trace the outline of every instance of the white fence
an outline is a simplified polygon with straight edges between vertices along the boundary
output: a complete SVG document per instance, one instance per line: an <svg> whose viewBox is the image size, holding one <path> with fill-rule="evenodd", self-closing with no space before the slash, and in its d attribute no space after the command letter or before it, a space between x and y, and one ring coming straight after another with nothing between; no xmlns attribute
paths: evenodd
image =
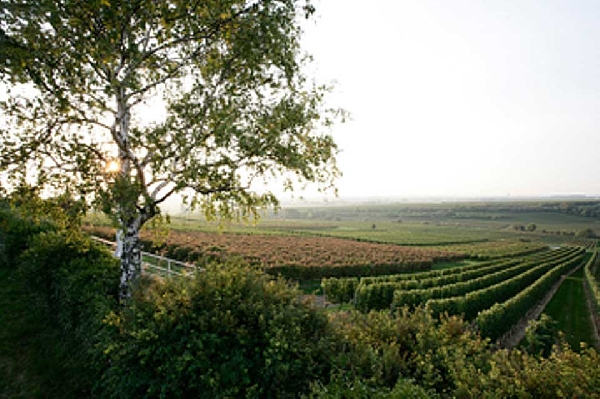
<svg viewBox="0 0 600 399"><path fill-rule="evenodd" d="M188 276L200 271L204 271L204 269L194 265L142 251L142 272L157 274L168 277L175 276ZM100 238L95 236L91 236L92 239L108 246L114 249L116 248L116 243L111 241Z"/></svg>

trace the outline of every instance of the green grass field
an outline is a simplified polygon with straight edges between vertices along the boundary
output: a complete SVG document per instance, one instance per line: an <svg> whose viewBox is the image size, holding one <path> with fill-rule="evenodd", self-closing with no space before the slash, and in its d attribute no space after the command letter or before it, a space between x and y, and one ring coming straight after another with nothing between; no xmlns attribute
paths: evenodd
<svg viewBox="0 0 600 399"><path fill-rule="evenodd" d="M588 346L593 346L593 335L591 322L585 300L583 268L580 269L565 279L550 302L548 304L544 312L558 322L559 329L564 332L566 340L574 350L578 350L580 346L580 342L584 342Z"/></svg>

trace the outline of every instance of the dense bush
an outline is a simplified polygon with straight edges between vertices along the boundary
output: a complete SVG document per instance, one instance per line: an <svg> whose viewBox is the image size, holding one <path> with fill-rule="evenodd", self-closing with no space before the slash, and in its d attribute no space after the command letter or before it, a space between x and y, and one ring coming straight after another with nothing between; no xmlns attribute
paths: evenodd
<svg viewBox="0 0 600 399"><path fill-rule="evenodd" d="M35 333L44 336L46 349L36 351L36 356L50 359L39 359L37 363L49 364L54 370L45 371L47 395L60 391L63 398L75 398L89 395L98 375L95 361L96 347L104 331L103 317L116 307L119 270L118 263L105 249L95 245L75 230L54 223L48 219L34 218L25 212L6 209L0 210L0 240L4 244L0 250L5 255L13 277L11 284L18 284L27 295L29 316L45 328ZM51 377L59 376L59 381Z"/></svg>
<svg viewBox="0 0 600 399"><path fill-rule="evenodd" d="M31 292L39 297L50 311L52 318L60 328L72 334L78 335L78 339L87 341L101 331L103 318L110 311L116 309L119 272L119 263L105 249L82 235L57 231L41 233L31 238L29 247L20 257L20 271L25 279Z"/></svg>
<svg viewBox="0 0 600 399"><path fill-rule="evenodd" d="M527 353L547 357L551 355L553 346L559 343L559 331L558 322L551 318L551 317L544 313L540 316L539 320L532 320L528 325L526 329L525 335L519 346L524 349Z"/></svg>
<svg viewBox="0 0 600 399"><path fill-rule="evenodd" d="M3 255L3 261L0 261L0 267L5 266L16 267L15 262L19 255L28 248L31 238L43 231L47 231L56 230L56 227L50 222L46 220L40 222L36 222L30 218L25 217L21 217L5 204L0 209L0 251Z"/></svg>
<svg viewBox="0 0 600 399"><path fill-rule="evenodd" d="M405 379L399 379L395 386L391 389L386 387L382 387L369 381L365 381L358 378L350 381L342 376L337 376L328 385L315 385L310 394L306 396L306 399L338 399L342 398L347 399L430 399L432 395L412 381Z"/></svg>
<svg viewBox="0 0 600 399"><path fill-rule="evenodd" d="M110 365L102 376L98 393L104 396L116 398L149 397L266 398L294 397L308 389L311 381L328 378L337 340L325 315L308 304L300 302L300 294L281 280L275 280L240 263L210 267L194 280L158 281L140 287L130 308L121 314L113 314L108 320L111 331L110 338L104 343L105 363Z"/></svg>
<svg viewBox="0 0 600 399"><path fill-rule="evenodd" d="M507 398L529 398L544 399L567 398L600 398L600 358L597 352L592 349L585 349L579 354L572 351L567 344L563 343L560 347L555 347L551 355L546 358L527 354L517 350L502 350L489 354L487 362L489 366L486 370L476 369L468 365L458 381L453 397L458 398L482 398L486 399Z"/></svg>
<svg viewBox="0 0 600 399"><path fill-rule="evenodd" d="M458 364L462 363L481 370L487 367L486 362L488 354L487 343L479 339L469 331L467 324L455 317L447 318L437 321L420 308L413 312L405 308L392 313L372 311L366 314L358 312L336 314L331 321L339 331L343 331L347 344L347 350L336 357L337 373L345 376L349 382L345 386L349 388L362 386L351 383L356 379L368 383L369 387L379 392L393 389L406 378L410 379L419 385L429 397L450 397L461 370ZM341 391L340 380L333 378L335 390Z"/></svg>
<svg viewBox="0 0 600 399"><path fill-rule="evenodd" d="M560 397L583 398L600 398L600 356L592 349L585 349L579 354L572 351L567 344L555 347L549 356L530 355L518 350L491 350L489 342L474 335L466 323L457 317L443 318L437 322L419 307L414 313L403 309L392 315L388 312L337 314L332 321L347 339L347 351L338 355L336 377L343 374L344 378L333 378L329 385L314 388L314 398L344 397L353 398L368 398L370 393L377 398L490 398L532 398L552 399ZM394 395L395 388L401 388L402 394Z"/></svg>

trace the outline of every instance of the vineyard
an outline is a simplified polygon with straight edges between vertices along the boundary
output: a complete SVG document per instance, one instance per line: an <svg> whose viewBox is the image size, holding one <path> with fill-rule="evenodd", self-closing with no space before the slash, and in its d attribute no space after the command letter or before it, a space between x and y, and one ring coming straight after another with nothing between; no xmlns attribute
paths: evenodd
<svg viewBox="0 0 600 399"><path fill-rule="evenodd" d="M142 234L144 249L183 261L204 263L212 261L222 261L229 258L241 258L251 264L262 266L269 274L280 274L293 279L302 280L336 276L353 276L382 275L423 270L429 270L434 262L442 262L463 259L463 254L427 248L417 248L387 244L354 241L345 239L328 237L289 236L247 234L221 234L196 231L183 232L179 231L171 231L167 242L162 245L153 244L149 233ZM94 234L109 239L114 238L114 230L106 227L87 229Z"/></svg>
<svg viewBox="0 0 600 399"><path fill-rule="evenodd" d="M280 221L270 220L256 226L229 224L220 233L215 224L205 223L186 224L180 219L173 224L163 244L153 241L151 232L142 233L142 244L145 250L183 261L200 265L232 259L241 259L274 275L280 275L300 282L306 293L314 292L320 286L327 303L347 303L343 309L354 308L364 313L374 310L414 309L423 308L436 319L443 315L460 315L483 335L495 340L501 338L530 311L533 306L547 297L564 275L583 265L588 288L596 308L600 310L599 275L595 254L597 239L570 235L520 233L513 229L497 231L491 228L482 232L479 227L464 229L456 226L385 222ZM89 232L110 239L114 236L114 230L106 227L88 227Z"/></svg>
<svg viewBox="0 0 600 399"><path fill-rule="evenodd" d="M543 297L550 287L556 283L562 275L582 264L588 256L582 247L565 247L559 249L506 259L495 260L473 265L413 274L345 279L324 279L322 285L325 293L332 301L351 302L360 310L383 309L406 307L413 309L422 304L433 316L461 314L468 320L474 321L484 336L497 339L522 317L529 308ZM588 261L588 266L594 262L595 256Z"/></svg>

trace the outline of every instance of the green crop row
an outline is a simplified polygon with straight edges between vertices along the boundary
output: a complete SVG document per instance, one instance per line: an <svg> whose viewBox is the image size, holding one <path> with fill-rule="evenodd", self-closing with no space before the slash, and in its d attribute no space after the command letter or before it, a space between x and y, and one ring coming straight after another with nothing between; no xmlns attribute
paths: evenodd
<svg viewBox="0 0 600 399"><path fill-rule="evenodd" d="M549 252L525 258L518 258L505 260L474 268L455 268L455 273L419 280L406 280L398 282L398 288L404 290L424 290L430 288L437 287L464 282L504 270L523 263L524 261L530 264L537 264L552 260L559 259L560 256L565 256L573 252L576 249L569 247L555 251Z"/></svg>
<svg viewBox="0 0 600 399"><path fill-rule="evenodd" d="M514 265L518 262L541 263L549 259L554 259L573 252L575 248L562 248L555 251L549 251L524 258L488 262L481 264L429 272L375 277L363 277L358 280L354 278L329 278L323 281L322 286L329 299L335 302L351 302L354 298L357 308L364 310L389 308L392 303L394 291L401 289L406 289L438 286L472 279L482 276L486 273L491 273Z"/></svg>
<svg viewBox="0 0 600 399"><path fill-rule="evenodd" d="M414 290L396 290L393 295L393 299L392 306L395 308L405 306L413 307L432 299L439 299L459 296L491 286L514 277L525 272L537 264L530 262L523 262L508 268L497 270L488 274L473 278L465 278L461 281L449 284L440 284L431 288ZM545 262L550 267L569 260L575 255L575 249L573 251L560 257Z"/></svg>
<svg viewBox="0 0 600 399"><path fill-rule="evenodd" d="M527 262L520 263L517 272L511 268L498 271L487 276L461 278L461 274L470 275L473 270L454 275L437 277L437 283L435 287L422 290L402 290L405 282L385 281L375 284L364 285L362 278L354 296L356 308L364 311L389 308L393 303L395 308L406 305L414 306L434 298L445 298L458 296L496 284L514 276L518 273L522 273L534 265L544 264L550 262L558 263L581 250L574 248L561 251L556 251L532 260L527 258ZM498 265L504 267L513 266L515 261L489 266L494 268ZM450 277L457 282L452 284L447 284ZM503 270L511 270L506 272Z"/></svg>
<svg viewBox="0 0 600 399"><path fill-rule="evenodd" d="M355 290L360 286L380 285L383 284L387 287L394 287L394 290L400 282L404 282L408 284L418 284L418 282L433 278L437 276L443 276L456 274L462 270L471 270L492 265L507 262L492 261L484 264L470 265L464 267L424 272L399 274L391 275L362 277L357 281L355 277L351 277L327 278L322 280L322 287L329 299L335 302L349 302L355 298ZM387 307L391 302L393 289L389 289ZM377 290L387 292L385 287ZM352 291L347 287L355 287Z"/></svg>
<svg viewBox="0 0 600 399"><path fill-rule="evenodd" d="M548 262L539 265L519 275L494 285L475 291L470 292L463 296L454 297L442 299L432 299L426 302L426 307L434 316L438 316L443 313L454 314L464 314L465 319L470 320L474 319L479 312L491 307L496 303L503 302L516 295L534 282L556 265L552 262ZM573 258L564 262L572 265L579 262L585 251L582 249L577 249Z"/></svg>
<svg viewBox="0 0 600 399"><path fill-rule="evenodd" d="M279 275L296 280L309 280L335 276L336 277L357 277L367 275L384 275L396 273L402 273L426 270L431 268L431 261L415 261L396 264L375 264L357 265L321 266L288 265L274 266L265 268L265 272L275 276Z"/></svg>
<svg viewBox="0 0 600 399"><path fill-rule="evenodd" d="M333 302L342 303L351 302L354 298L355 291L359 284L359 278L324 278L321 282L321 286L327 299Z"/></svg>
<svg viewBox="0 0 600 399"><path fill-rule="evenodd" d="M418 281L460 273L464 271L472 270L497 264L506 262L507 260L496 260L470 265L445 269L428 271L424 272L407 274L365 277L361 278L361 283L365 285L374 284L378 284L384 282Z"/></svg>
<svg viewBox="0 0 600 399"><path fill-rule="evenodd" d="M507 267L524 259L502 259L485 262L478 264L433 271L390 275L361 277L358 281L355 277L335 277L325 278L321 284L325 293L329 299L335 302L349 302L353 300L355 296L355 291L358 285L368 285L386 283L403 283L398 288L426 288L434 285L435 278L448 276L447 284L456 275L471 271L481 270L492 267ZM526 258L531 261L544 259L545 257L558 256L558 254L568 251L568 248L562 248L555 251L546 251ZM391 303L393 292L390 285L376 290L386 293L383 303L387 303L386 307Z"/></svg>
<svg viewBox="0 0 600 399"><path fill-rule="evenodd" d="M479 270L498 265L508 266L516 262L525 260L537 262L542 262L548 259L552 259L559 255L573 250L572 247L564 247L553 251L538 252L521 257L498 259L472 265L439 270L435 270L419 273L395 275L367 277L361 278L361 284L369 285L370 284L378 284L384 282L406 282L406 287L414 286L416 288L427 288L426 284L429 284L425 280L433 279L444 276L450 276L460 274L471 271Z"/></svg>
<svg viewBox="0 0 600 399"><path fill-rule="evenodd" d="M571 270L580 263L580 258L559 264L550 270L534 283L522 291L505 302L497 303L490 308L483 311L477 316L476 321L482 336L495 340L499 338L523 317L529 309L541 300L552 286L558 281L563 274ZM595 253L587 263L586 267L594 261Z"/></svg>

